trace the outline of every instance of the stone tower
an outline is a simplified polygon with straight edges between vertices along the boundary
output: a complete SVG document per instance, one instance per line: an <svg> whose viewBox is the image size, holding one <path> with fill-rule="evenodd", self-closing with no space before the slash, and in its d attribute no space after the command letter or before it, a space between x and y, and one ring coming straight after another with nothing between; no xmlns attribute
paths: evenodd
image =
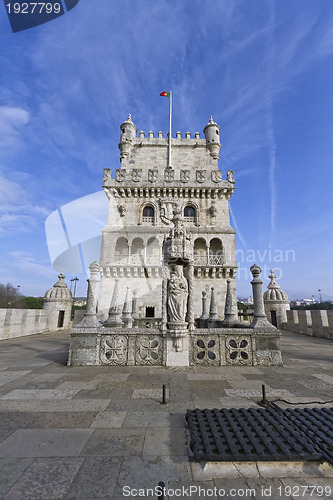
<svg viewBox="0 0 333 500"><path fill-rule="evenodd" d="M178 131L172 141L172 164L168 167L168 139L159 131L157 137L150 131L147 136L142 130L137 136L137 130L130 116L120 127L120 168L116 170L116 179L111 179L111 170L105 169L103 188L109 200L108 224L103 230L100 262L101 280L98 306L99 320L106 320L114 287L117 279L119 293L118 304L124 304L126 295L134 293L139 319L162 318L162 267L164 243L173 226L174 210L180 211L187 234L192 239L194 251L194 292L193 303L195 319L201 315L202 291L210 295L210 289L214 286L219 318L223 319L224 314L227 280L230 280L230 288L233 304L237 304L235 284L236 269L235 240L235 230L230 226L228 202L234 190L233 170L223 173L219 168L220 128L211 117L204 129L204 138L197 132L192 138L188 131L183 138Z"/></svg>

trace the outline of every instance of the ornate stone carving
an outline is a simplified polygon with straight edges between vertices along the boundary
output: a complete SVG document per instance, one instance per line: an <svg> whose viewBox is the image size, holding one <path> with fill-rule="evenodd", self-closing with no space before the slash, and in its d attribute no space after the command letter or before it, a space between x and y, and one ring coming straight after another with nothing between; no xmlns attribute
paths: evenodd
<svg viewBox="0 0 333 500"><path fill-rule="evenodd" d="M118 210L120 214L121 217L124 217L126 215L127 209L126 205L122 204L118 205Z"/></svg>
<svg viewBox="0 0 333 500"><path fill-rule="evenodd" d="M122 365L126 364L127 360L128 344L128 336L122 335L123 336L112 335L107 336L101 336L100 351L99 355L101 363L105 365Z"/></svg>
<svg viewBox="0 0 333 500"><path fill-rule="evenodd" d="M213 170L211 174L213 182L218 183L222 181L222 172L219 170Z"/></svg>
<svg viewBox="0 0 333 500"><path fill-rule="evenodd" d="M238 365L252 365L252 353L251 338L249 337L238 336L236 337L227 336L225 341L226 343L226 358L227 364Z"/></svg>
<svg viewBox="0 0 333 500"><path fill-rule="evenodd" d="M179 265L174 265L171 271L170 279L168 281L168 306L169 324L176 323L181 323L185 322L185 320L187 309L188 287L188 283L186 279L183 274L183 266Z"/></svg>
<svg viewBox="0 0 333 500"><path fill-rule="evenodd" d="M164 180L167 182L172 182L174 179L174 170L168 168L164 170Z"/></svg>
<svg viewBox="0 0 333 500"><path fill-rule="evenodd" d="M111 179L111 171L112 170L104 168L104 176L102 180L103 183L105 183Z"/></svg>
<svg viewBox="0 0 333 500"><path fill-rule="evenodd" d="M172 223L173 213L173 202L170 198L170 200L160 200L160 217L163 223L168 224Z"/></svg>
<svg viewBox="0 0 333 500"><path fill-rule="evenodd" d="M148 172L148 181L154 183L152 182L156 182L158 178L158 170L156 169L149 169Z"/></svg>
<svg viewBox="0 0 333 500"><path fill-rule="evenodd" d="M180 173L180 178L181 182L186 183L190 181L190 170L181 170Z"/></svg>
<svg viewBox="0 0 333 500"><path fill-rule="evenodd" d="M202 183L206 181L206 170L196 170L196 180L197 182Z"/></svg>
<svg viewBox="0 0 333 500"><path fill-rule="evenodd" d="M139 169L133 168L131 172L132 181L134 182L138 182L141 181L142 177L142 169Z"/></svg>
<svg viewBox="0 0 333 500"><path fill-rule="evenodd" d="M123 182L125 180L126 174L126 170L124 169L116 169L116 181L121 182Z"/></svg>
<svg viewBox="0 0 333 500"><path fill-rule="evenodd" d="M141 336L137 337L136 341L135 360L137 365L161 365L161 350L162 338L154 336Z"/></svg>
<svg viewBox="0 0 333 500"><path fill-rule="evenodd" d="M228 170L227 173L227 180L231 183L235 183L234 176L234 170Z"/></svg>
<svg viewBox="0 0 333 500"><path fill-rule="evenodd" d="M220 357L219 340L218 336L209 336L201 338L193 337L193 361L195 364L218 365L220 364Z"/></svg>

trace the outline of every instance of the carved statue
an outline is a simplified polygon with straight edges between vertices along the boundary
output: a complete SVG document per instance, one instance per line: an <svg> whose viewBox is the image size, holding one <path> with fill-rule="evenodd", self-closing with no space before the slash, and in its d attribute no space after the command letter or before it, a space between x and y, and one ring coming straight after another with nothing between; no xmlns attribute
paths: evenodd
<svg viewBox="0 0 333 500"><path fill-rule="evenodd" d="M188 284L186 279L183 274L183 266L179 265L175 265L172 270L170 278L168 282L168 306L169 322L184 322L187 310Z"/></svg>

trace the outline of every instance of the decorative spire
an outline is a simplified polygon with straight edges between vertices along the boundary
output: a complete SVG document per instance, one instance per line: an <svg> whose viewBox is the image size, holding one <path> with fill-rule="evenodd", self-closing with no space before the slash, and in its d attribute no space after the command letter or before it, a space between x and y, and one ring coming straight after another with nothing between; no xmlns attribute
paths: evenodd
<svg viewBox="0 0 333 500"><path fill-rule="evenodd" d="M227 281L227 287L225 305L225 317L222 323L226 326L231 326L235 324L236 323L235 316L233 309L233 305L231 289L230 285L231 281L229 278Z"/></svg>
<svg viewBox="0 0 333 500"><path fill-rule="evenodd" d="M65 275L62 273L61 273L58 275L59 281L58 281L52 286L57 287L67 288L67 286L65 282L64 283Z"/></svg>
<svg viewBox="0 0 333 500"><path fill-rule="evenodd" d="M275 282L276 275L274 275L274 271L272 270L269 272L272 273L268 276L270 279L271 280L267 287L269 289L280 289L280 286Z"/></svg>
<svg viewBox="0 0 333 500"><path fill-rule="evenodd" d="M209 319L210 321L213 320L217 319L217 315L218 311L217 310L217 306L215 296L214 287L211 287L211 297L210 304Z"/></svg>
<svg viewBox="0 0 333 500"><path fill-rule="evenodd" d="M118 284L119 280L115 278L115 284L109 310L109 314L107 319L104 323L104 326L111 327L120 327L124 324L123 323L120 317L120 314L118 306Z"/></svg>

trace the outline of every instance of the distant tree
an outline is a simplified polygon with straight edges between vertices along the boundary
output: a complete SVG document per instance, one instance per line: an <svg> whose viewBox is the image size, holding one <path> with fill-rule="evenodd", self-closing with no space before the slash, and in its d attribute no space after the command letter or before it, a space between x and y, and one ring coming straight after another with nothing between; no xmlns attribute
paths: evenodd
<svg viewBox="0 0 333 500"><path fill-rule="evenodd" d="M314 309L324 310L333 309L333 303L328 301L324 301L326 302L317 303L306 305L292 306L291 309L294 310L316 310Z"/></svg>
<svg viewBox="0 0 333 500"><path fill-rule="evenodd" d="M0 284L0 308L22 308L22 300L24 296L20 293L18 289L8 282L7 284Z"/></svg>
<svg viewBox="0 0 333 500"><path fill-rule="evenodd" d="M27 309L42 309L43 303L43 298L41 297L37 297L27 296L22 299L22 308Z"/></svg>

